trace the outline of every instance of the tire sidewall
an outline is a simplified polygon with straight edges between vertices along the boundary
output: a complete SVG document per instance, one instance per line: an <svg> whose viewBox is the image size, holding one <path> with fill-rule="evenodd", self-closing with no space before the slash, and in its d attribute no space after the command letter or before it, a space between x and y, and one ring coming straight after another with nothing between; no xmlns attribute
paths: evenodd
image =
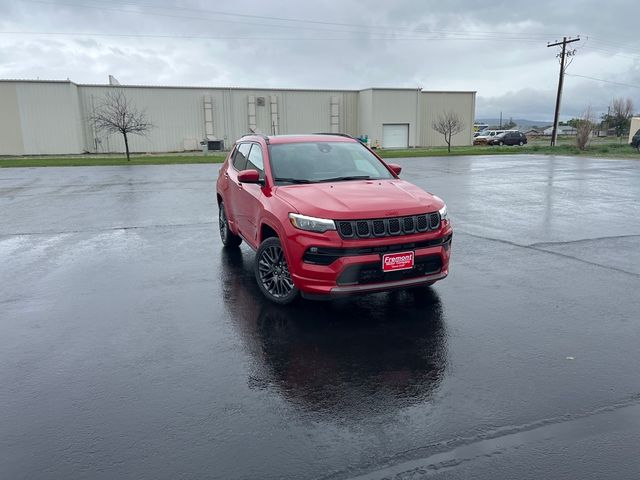
<svg viewBox="0 0 640 480"><path fill-rule="evenodd" d="M276 246L283 251L284 259L290 274L289 263L287 260L285 251L278 237L271 237L264 240L260 245L256 253L254 264L254 275L259 288L263 295L272 302L282 305L285 305L295 301L299 294L299 290L296 288L294 282L294 287L285 297L275 297L264 286L260 277L259 266L259 259L265 249L271 247Z"/></svg>
<svg viewBox="0 0 640 480"><path fill-rule="evenodd" d="M219 221L222 214L224 214L225 227L226 231L226 238L222 238L222 232L219 232L221 237L221 241L224 247L238 247L242 241L241 237L237 235L232 232L229 226L228 213L226 210L224 202L220 202L219 207Z"/></svg>
<svg viewBox="0 0 640 480"><path fill-rule="evenodd" d="M224 246L227 242L228 241L229 229L227 217L226 212L224 208L224 204L220 202L219 209L219 223L224 220L225 226L225 233L224 237L221 230L220 232L221 240Z"/></svg>

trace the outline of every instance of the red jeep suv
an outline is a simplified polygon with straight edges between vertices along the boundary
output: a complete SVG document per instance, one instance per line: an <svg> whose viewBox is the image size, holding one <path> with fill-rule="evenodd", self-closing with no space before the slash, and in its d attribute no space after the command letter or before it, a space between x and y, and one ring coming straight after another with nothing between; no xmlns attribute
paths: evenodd
<svg viewBox="0 0 640 480"><path fill-rule="evenodd" d="M431 284L447 276L452 236L452 229L444 202L439 198L399 178L400 166L386 163L356 139L342 134L312 134L271 136L247 135L238 140L220 170L217 185L220 236L225 247L237 247L243 240L257 252L254 269L259 289L271 300L282 305L291 302L300 294L306 298L328 298L339 295L399 289Z"/></svg>

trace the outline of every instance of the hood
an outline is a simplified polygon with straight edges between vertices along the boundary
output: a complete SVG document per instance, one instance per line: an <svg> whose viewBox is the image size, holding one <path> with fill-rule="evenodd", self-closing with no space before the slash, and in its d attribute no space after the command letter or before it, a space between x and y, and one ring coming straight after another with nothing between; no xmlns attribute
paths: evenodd
<svg viewBox="0 0 640 480"><path fill-rule="evenodd" d="M326 183L280 186L274 189L274 195L290 204L301 214L323 218L342 219L379 218L393 216L415 215L439 210L444 204L440 199L428 193L411 183L399 179L395 180L363 180Z"/></svg>

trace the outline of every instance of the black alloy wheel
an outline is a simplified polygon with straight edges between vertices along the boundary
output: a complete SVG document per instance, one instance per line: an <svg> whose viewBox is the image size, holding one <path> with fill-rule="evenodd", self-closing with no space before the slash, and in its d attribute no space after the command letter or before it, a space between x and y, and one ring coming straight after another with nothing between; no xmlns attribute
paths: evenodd
<svg viewBox="0 0 640 480"><path fill-rule="evenodd" d="M277 237L270 237L263 241L256 254L255 269L255 274L258 285L263 294L270 300L279 304L288 304L295 300L298 295L298 290L293 283L282 247L280 241Z"/></svg>
<svg viewBox="0 0 640 480"><path fill-rule="evenodd" d="M241 237L235 234L230 230L225 209L223 201L219 203L219 230L222 243L226 247L235 247L239 246L242 241Z"/></svg>

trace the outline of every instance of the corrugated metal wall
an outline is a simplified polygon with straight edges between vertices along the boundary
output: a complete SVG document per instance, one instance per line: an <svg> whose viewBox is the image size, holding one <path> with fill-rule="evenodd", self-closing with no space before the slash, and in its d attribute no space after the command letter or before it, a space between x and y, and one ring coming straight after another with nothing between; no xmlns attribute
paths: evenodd
<svg viewBox="0 0 640 480"><path fill-rule="evenodd" d="M357 117L358 121L357 126L357 135L360 136L368 135L372 141L372 146L373 144L373 89L368 89L359 92L358 99L358 113Z"/></svg>
<svg viewBox="0 0 640 480"><path fill-rule="evenodd" d="M475 92L421 92L421 106L420 106L422 122L422 136L420 143L426 146L442 146L446 145L443 135L433 130L432 125L433 121L445 111L451 111L456 112L464 123L465 127L462 132L452 137L452 146L471 145L473 136L473 127L475 116Z"/></svg>
<svg viewBox="0 0 640 480"><path fill-rule="evenodd" d="M180 151L194 139L201 140L205 138L204 117L204 98L210 96L213 112L213 129L215 137L224 140L226 146L230 145L239 137L249 132L250 122L255 122L256 131L266 134L272 134L276 116L279 133L305 133L317 131L330 131L330 109L332 96L338 97L340 104L340 128L343 133L355 134L357 129L357 92L329 91L303 91L247 89L214 89L131 87L117 87L124 89L128 97L138 106L145 109L155 127L147 137L132 137L130 144L132 150L150 152ZM98 105L110 86L80 86L82 108L88 115L92 109L92 104ZM119 135L101 139L98 151L122 151L123 143ZM91 124L87 123L84 130L85 141L92 146L94 142ZM275 97L277 110L272 117L271 97ZM250 120L249 111L255 112Z"/></svg>
<svg viewBox="0 0 640 480"><path fill-rule="evenodd" d="M465 132L453 138L456 144L470 144L475 110L475 93L419 92L413 89L371 89L360 91L342 91L169 87L77 85L71 82L0 81L0 100L3 106L0 116L0 154L56 154L92 152L122 152L125 148L120 134L108 135L95 131L89 119L92 112L102 101L107 92L116 88L122 89L137 108L145 110L154 127L146 136L130 135L130 149L135 152L172 152L197 148L206 135L206 127L228 147L253 126L262 133L272 134L274 123L279 134L327 132L334 130L356 136L366 133L373 143L382 141L382 125L386 123L409 123L409 146L442 145L443 139L431 129L431 120L444 109L453 109L463 116L467 125Z"/></svg>
<svg viewBox="0 0 640 480"><path fill-rule="evenodd" d="M2 82L2 108L0 114L0 125L8 125L0 143L0 154L52 154L83 153L81 116L76 85L70 82L17 82Z"/></svg>
<svg viewBox="0 0 640 480"><path fill-rule="evenodd" d="M20 111L16 84L11 82L0 83L0 154L7 155L24 155L24 147L20 117Z"/></svg>
<svg viewBox="0 0 640 480"><path fill-rule="evenodd" d="M161 152L184 151L185 141L192 143L202 140L205 136L204 109L204 98L213 92L203 89L173 89L150 87L117 87L122 89L130 101L138 108L145 111L154 126L146 136L133 135L129 137L130 150L138 152ZM101 152L124 152L124 144L121 134L107 136L97 131L98 144L96 149L94 138L93 127L87 119L91 114L93 108L102 102L105 94L114 87L102 86L80 86L79 89L84 121L84 139L87 150ZM213 97L214 112L217 98Z"/></svg>
<svg viewBox="0 0 640 480"><path fill-rule="evenodd" d="M374 145L378 141L382 145L383 124L409 124L409 138L408 142L409 146L417 146L417 140L416 134L417 128L417 110L419 102L419 90L377 89L373 89L373 132L367 132Z"/></svg>

